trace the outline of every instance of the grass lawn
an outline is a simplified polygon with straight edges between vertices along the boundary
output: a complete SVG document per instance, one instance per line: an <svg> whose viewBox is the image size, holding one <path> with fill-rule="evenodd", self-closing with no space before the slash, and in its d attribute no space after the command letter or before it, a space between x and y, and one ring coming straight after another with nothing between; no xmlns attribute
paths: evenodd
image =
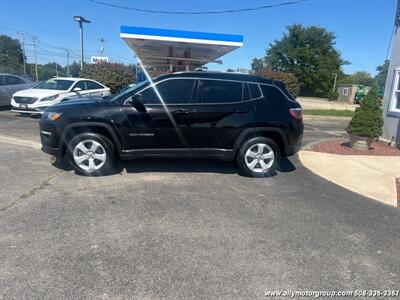
<svg viewBox="0 0 400 300"><path fill-rule="evenodd" d="M304 112L305 115L313 115L328 116L347 117L352 117L354 113L354 112L349 110L345 110L325 109L305 109Z"/></svg>

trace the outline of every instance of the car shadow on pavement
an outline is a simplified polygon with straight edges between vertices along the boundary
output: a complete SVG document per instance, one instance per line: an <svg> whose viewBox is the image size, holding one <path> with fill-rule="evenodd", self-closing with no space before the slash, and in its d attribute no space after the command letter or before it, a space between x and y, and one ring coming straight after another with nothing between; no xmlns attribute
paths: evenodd
<svg viewBox="0 0 400 300"><path fill-rule="evenodd" d="M208 159L200 159L178 158L172 158L168 159L164 158L142 158L144 159L139 159L127 161L123 161L122 164L128 173L162 172L183 173L189 172L198 173L210 173L233 174L237 173L234 163Z"/></svg>
<svg viewBox="0 0 400 300"><path fill-rule="evenodd" d="M152 172L189 173L208 173L231 174L239 174L238 170L234 162L227 162L218 160L208 159L170 158L171 159L163 158L143 158L134 160L120 161L116 162L114 170L104 175L112 175L120 173L125 169L127 173L148 173ZM280 164L277 170L278 172L283 173L293 172L296 168L290 160L286 158L280 160ZM57 161L53 163L53 167L67 171L74 170L66 161ZM277 175L276 171L271 177Z"/></svg>

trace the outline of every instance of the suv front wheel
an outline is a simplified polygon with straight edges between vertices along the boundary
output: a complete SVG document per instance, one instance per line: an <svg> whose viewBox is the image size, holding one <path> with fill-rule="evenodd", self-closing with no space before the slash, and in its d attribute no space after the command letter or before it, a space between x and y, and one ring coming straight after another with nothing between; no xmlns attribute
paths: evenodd
<svg viewBox="0 0 400 300"><path fill-rule="evenodd" d="M67 147L67 157L69 162L76 171L81 174L90 176L97 175L104 175L112 170L114 154L114 148L112 142L104 136L96 133L82 133L71 139Z"/></svg>
<svg viewBox="0 0 400 300"><path fill-rule="evenodd" d="M267 177L275 174L276 169L278 165L280 157L279 153L279 149L277 145L272 139L264 137L256 137L244 142L239 151L237 157L237 164L242 174L246 176L255 177Z"/></svg>

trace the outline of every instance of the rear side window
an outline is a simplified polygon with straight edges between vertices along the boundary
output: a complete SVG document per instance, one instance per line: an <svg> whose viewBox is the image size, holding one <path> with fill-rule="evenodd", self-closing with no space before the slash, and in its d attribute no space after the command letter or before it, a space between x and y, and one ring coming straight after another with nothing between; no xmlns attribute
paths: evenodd
<svg viewBox="0 0 400 300"><path fill-rule="evenodd" d="M75 88L79 88L83 91L86 90L86 86L84 81L80 81L76 83L74 87L75 90Z"/></svg>
<svg viewBox="0 0 400 300"><path fill-rule="evenodd" d="M88 90L99 89L103 89L104 87L97 83L92 81L86 81L86 86Z"/></svg>
<svg viewBox="0 0 400 300"><path fill-rule="evenodd" d="M250 100L251 96L250 98L250 93L248 85L249 84L245 82L244 84L243 82L243 99L244 101L249 100Z"/></svg>
<svg viewBox="0 0 400 300"><path fill-rule="evenodd" d="M251 99L260 98L262 95L258 84L249 83L249 86Z"/></svg>
<svg viewBox="0 0 400 300"><path fill-rule="evenodd" d="M241 82L230 81L216 80L200 80L199 87L199 96L200 102L205 103L221 103L238 102L242 101L243 93L243 83Z"/></svg>

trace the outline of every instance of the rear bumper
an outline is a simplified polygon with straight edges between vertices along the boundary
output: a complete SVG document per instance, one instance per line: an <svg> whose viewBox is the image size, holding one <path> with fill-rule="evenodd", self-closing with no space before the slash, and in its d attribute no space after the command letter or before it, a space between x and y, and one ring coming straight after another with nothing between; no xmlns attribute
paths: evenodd
<svg viewBox="0 0 400 300"><path fill-rule="evenodd" d="M302 146L302 143L297 143L299 144L291 145L287 145L286 149L285 154L286 157L295 155L298 151L299 152Z"/></svg>

